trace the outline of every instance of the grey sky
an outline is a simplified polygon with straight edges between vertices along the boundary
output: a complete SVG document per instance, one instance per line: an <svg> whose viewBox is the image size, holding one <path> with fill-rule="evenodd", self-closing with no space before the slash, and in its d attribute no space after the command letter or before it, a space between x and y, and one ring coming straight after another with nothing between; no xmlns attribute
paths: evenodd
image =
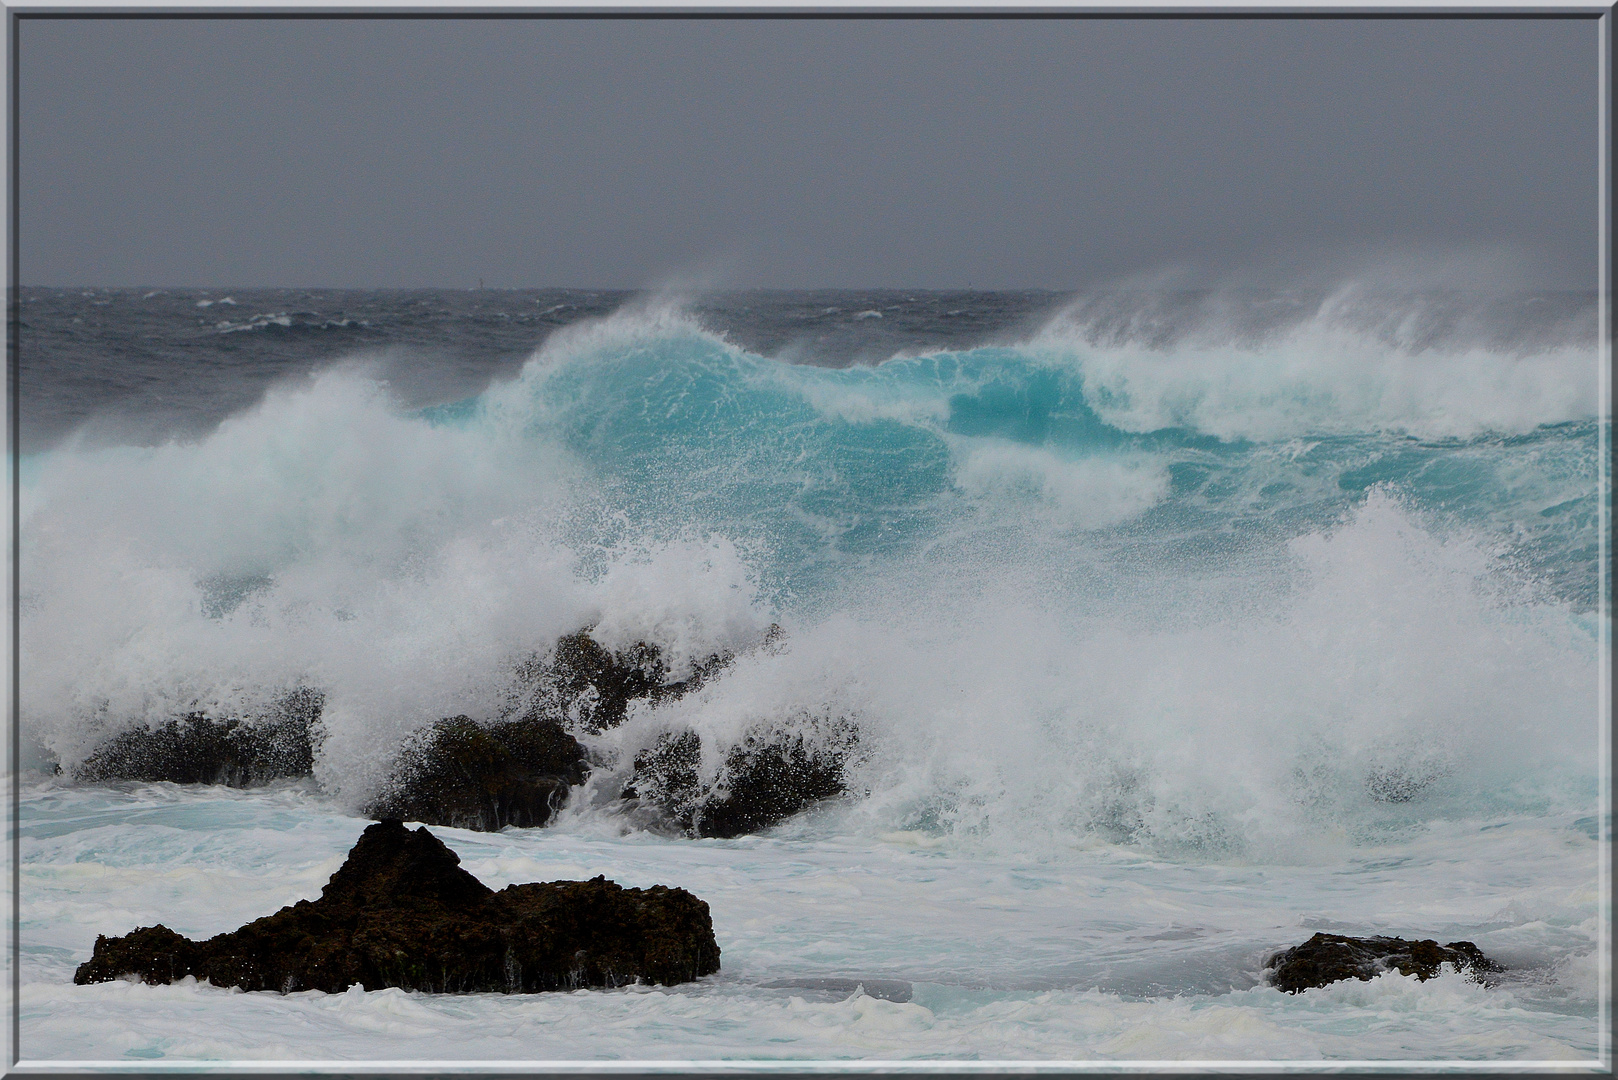
<svg viewBox="0 0 1618 1080"><path fill-rule="evenodd" d="M1596 23L1548 20L45 20L21 22L20 270L24 284L422 286L644 286L692 274L739 286L1070 287L1185 263L1206 269L1318 266L1329 254L1424 250L1440 264L1458 253L1518 270L1536 284L1593 287L1597 247Z"/></svg>

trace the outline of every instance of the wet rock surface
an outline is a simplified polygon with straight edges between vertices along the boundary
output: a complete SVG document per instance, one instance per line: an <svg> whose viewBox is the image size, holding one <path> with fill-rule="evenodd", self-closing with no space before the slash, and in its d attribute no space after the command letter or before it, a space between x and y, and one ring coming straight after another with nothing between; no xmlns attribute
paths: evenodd
<svg viewBox="0 0 1618 1080"><path fill-rule="evenodd" d="M857 742L857 730L850 720L819 718L783 729L758 728L728 750L716 776L705 782L699 771L701 749L699 737L689 730L663 736L635 759L632 777L623 794L659 808L680 830L697 837L735 837L775 825L821 801L844 793L845 770Z"/></svg>
<svg viewBox="0 0 1618 1080"><path fill-rule="evenodd" d="M637 701L658 705L685 697L735 662L731 652L715 652L674 680L669 662L658 646L640 641L614 653L597 642L587 628L560 638L549 654L520 664L501 719L479 722L465 715L442 719L417 732L399 749L384 787L364 809L367 816L481 831L546 826L597 764L580 741L619 726ZM699 737L689 730L667 733L633 756L623 793L640 801L654 819L694 837L731 837L765 829L845 790L845 770L857 741L857 727L845 718L799 716L757 727L724 753L717 775L702 776ZM154 728L132 728L104 744L74 771L83 781L136 780L245 786L310 774L323 697L314 690L297 690L269 716L250 722L195 714ZM769 648L783 637L780 627L771 625L756 647Z"/></svg>
<svg viewBox="0 0 1618 1080"><path fill-rule="evenodd" d="M341 992L356 984L369 991L389 987L432 992L522 992L618 986L638 981L673 985L718 971L720 954L707 905L681 888L626 889L605 879L512 885L496 893L460 867L458 857L423 827L410 831L396 820L370 825L316 901L301 901L231 932L202 941L189 940L162 925L140 928L121 938L98 937L92 957L74 975L78 985L135 976L154 984L190 977L249 990Z"/></svg>
<svg viewBox="0 0 1618 1080"><path fill-rule="evenodd" d="M1366 793L1374 800L1383 803L1406 803L1414 801L1426 794L1446 777L1450 771L1445 762L1415 758L1374 769L1367 773L1365 780Z"/></svg>
<svg viewBox="0 0 1618 1080"><path fill-rule="evenodd" d="M565 804L571 788L584 782L590 770L589 755L569 730L597 733L620 724L631 704L641 699L657 704L684 695L733 661L730 653L714 654L699 664L685 680L668 681L669 668L658 647L639 641L620 653L609 652L583 630L560 638L548 659L532 658L519 666L508 718L483 725L464 716L440 720L412 737L401 749L388 785L365 810L373 818L392 818L481 831L542 826Z"/></svg>
<svg viewBox="0 0 1618 1080"><path fill-rule="evenodd" d="M280 779L310 775L313 764L313 739L325 699L317 690L299 689L286 697L264 717L216 719L198 712L155 726L126 729L102 745L72 771L75 779L91 782L126 780L249 787Z"/></svg>
<svg viewBox="0 0 1618 1080"><path fill-rule="evenodd" d="M552 719L537 717L485 726L463 716L439 721L412 738L400 752L393 781L365 811L371 818L411 820L434 825L494 832L506 826L543 827L567 799L570 786L583 783L589 769L583 747Z"/></svg>
<svg viewBox="0 0 1618 1080"><path fill-rule="evenodd" d="M1379 936L1360 938L1318 932L1305 943L1273 954L1266 963L1272 986L1292 993L1346 979L1369 980L1390 969L1425 980L1437 975L1442 964L1448 963L1482 983L1487 974L1504 970L1488 958L1471 942L1461 941L1442 946L1432 939L1411 941L1396 937Z"/></svg>
<svg viewBox="0 0 1618 1080"><path fill-rule="evenodd" d="M560 638L548 659L533 658L518 667L520 714L527 719L544 718L588 732L598 733L621 724L632 702L645 700L655 705L678 698L692 691L733 662L733 653L716 652L694 666L687 678L674 680L661 650L655 645L640 641L619 652L610 652L591 637L589 628Z"/></svg>

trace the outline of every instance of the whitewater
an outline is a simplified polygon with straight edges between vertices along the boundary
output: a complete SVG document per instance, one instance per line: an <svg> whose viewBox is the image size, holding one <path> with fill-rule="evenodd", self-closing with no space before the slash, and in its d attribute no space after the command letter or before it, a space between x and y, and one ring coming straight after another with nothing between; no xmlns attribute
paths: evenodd
<svg viewBox="0 0 1618 1080"><path fill-rule="evenodd" d="M1391 293L1356 285L1315 294L745 293L685 300L543 290L405 294L190 290L24 290L20 388L21 1056L60 1065L251 1061L436 1064L912 1063L1341 1062L1599 1063L1609 1060L1610 418L1590 296ZM636 705L618 728L578 734L598 766L544 829L433 829L487 885L605 876L626 886L678 885L709 903L723 967L693 984L527 995L247 993L205 985L71 984L96 938L160 922L190 937L214 935L319 892L368 821L362 812L410 735L444 716L499 717L520 662L583 627L608 650L653 642L679 678L717 650L736 662L684 698ZM858 730L842 794L755 836L692 840L650 820L619 797L634 757L668 731L694 730L705 777L751 732L793 731L813 745ZM251 789L74 780L74 769L116 733L194 713L252 717L300 687L324 694L312 776ZM1287 994L1265 984L1264 960L1318 931L1472 941L1508 969L1489 987L1450 971L1425 983L1396 973ZM907 994L768 985L818 978L910 986Z"/></svg>

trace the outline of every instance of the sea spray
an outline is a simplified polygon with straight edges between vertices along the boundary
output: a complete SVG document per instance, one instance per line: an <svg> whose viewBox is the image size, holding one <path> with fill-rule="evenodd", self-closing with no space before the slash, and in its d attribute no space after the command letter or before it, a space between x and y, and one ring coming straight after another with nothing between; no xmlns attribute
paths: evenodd
<svg viewBox="0 0 1618 1080"><path fill-rule="evenodd" d="M374 793L403 739L443 716L495 717L518 664L585 626L609 649L647 640L681 666L756 638L773 619L788 631L782 648L748 657L688 699L646 709L596 747L603 769L622 771L662 733L693 731L706 778L746 732L836 716L858 726L861 752L849 762L850 828L931 830L1007 844L1093 837L1211 855L1256 851L1323 828L1371 829L1593 783L1584 749L1595 713L1595 653L1579 612L1601 604L1591 557L1599 500L1591 353L1576 341L1502 351L1354 328L1340 302L1243 340L1209 326L1164 348L1063 315L1026 342L901 356L875 367L829 368L784 363L749 351L672 308L633 310L556 333L519 373L456 405L412 410L362 368L340 366L286 383L202 437L150 447L62 446L44 456L23 495L24 718L29 734L70 766L120 727L184 715L246 713L301 685L326 694L316 777L357 805ZM612 799L585 798L577 811L613 814Z"/></svg>

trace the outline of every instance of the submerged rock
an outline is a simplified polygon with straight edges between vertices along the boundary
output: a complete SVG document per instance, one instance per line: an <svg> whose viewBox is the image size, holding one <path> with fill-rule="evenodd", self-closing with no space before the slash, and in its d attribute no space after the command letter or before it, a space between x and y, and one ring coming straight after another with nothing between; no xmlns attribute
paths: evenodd
<svg viewBox="0 0 1618 1080"><path fill-rule="evenodd" d="M168 983L187 976L248 990L341 992L356 984L369 991L389 987L432 992L519 992L618 986L639 981L673 985L718 971L720 954L706 903L678 888L626 889L605 879L512 885L496 893L460 867L458 856L424 828L409 831L397 820L369 825L317 900L299 902L233 931L202 941L192 941L159 924L118 938L98 937L91 959L76 970L74 982L84 984L134 976L151 983Z"/></svg>
<svg viewBox="0 0 1618 1080"><path fill-rule="evenodd" d="M1448 963L1482 983L1486 974L1504 969L1489 959L1471 942L1461 940L1442 947L1433 939L1410 941L1395 937L1358 938L1318 932L1305 943L1272 955L1265 964L1272 984L1283 991L1294 993L1350 978L1367 981L1390 969L1424 981L1437 975L1442 964Z"/></svg>
<svg viewBox="0 0 1618 1080"><path fill-rule="evenodd" d="M757 728L727 751L714 778L705 782L700 776L701 743L694 731L666 734L634 759L632 778L623 795L654 805L689 836L729 838L773 826L821 801L844 793L846 767L857 742L857 728L847 719L812 718L784 728Z"/></svg>
<svg viewBox="0 0 1618 1080"><path fill-rule="evenodd" d="M281 700L268 715L248 720L237 718L215 719L197 712L154 727L136 727L120 732L73 769L74 778L84 781L136 780L153 782L194 783L247 787L283 778L308 776L313 766L313 732L325 702L321 692L301 688Z"/></svg>

